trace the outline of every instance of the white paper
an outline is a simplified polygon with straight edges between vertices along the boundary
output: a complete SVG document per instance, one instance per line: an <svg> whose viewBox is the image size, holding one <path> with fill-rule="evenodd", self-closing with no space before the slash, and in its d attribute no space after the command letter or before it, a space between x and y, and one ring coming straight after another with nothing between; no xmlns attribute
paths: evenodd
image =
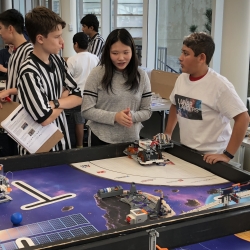
<svg viewBox="0 0 250 250"><path fill-rule="evenodd" d="M58 129L56 125L52 123L46 126L42 126L42 125L34 121L32 117L28 113L22 105L20 105L3 121L2 121L1 125L12 137L30 153L34 153L53 135Z"/></svg>
<svg viewBox="0 0 250 250"><path fill-rule="evenodd" d="M121 157L111 158L86 162L73 163L71 165L83 171L96 176L128 183L133 183L151 185L176 186L196 186L213 185L225 183L228 183L229 181L214 174L200 167L185 161L166 152L162 152L163 158L167 161L162 166L154 164L148 165L141 165L136 161L127 156Z"/></svg>

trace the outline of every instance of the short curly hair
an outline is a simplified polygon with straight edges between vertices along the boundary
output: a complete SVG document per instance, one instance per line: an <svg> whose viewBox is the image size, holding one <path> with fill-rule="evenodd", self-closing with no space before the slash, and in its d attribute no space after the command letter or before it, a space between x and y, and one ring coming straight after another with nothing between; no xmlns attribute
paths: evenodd
<svg viewBox="0 0 250 250"><path fill-rule="evenodd" d="M195 56L197 56L203 53L206 55L206 64L208 65L210 62L214 53L215 48L215 44L212 37L208 34L204 32L195 32L185 37L183 43L183 45L185 45L189 48L193 50Z"/></svg>

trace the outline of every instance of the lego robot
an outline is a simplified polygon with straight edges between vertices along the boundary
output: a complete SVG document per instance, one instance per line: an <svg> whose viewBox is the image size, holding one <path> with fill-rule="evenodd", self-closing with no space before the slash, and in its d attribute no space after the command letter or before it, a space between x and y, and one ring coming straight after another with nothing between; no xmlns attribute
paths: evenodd
<svg viewBox="0 0 250 250"><path fill-rule="evenodd" d="M165 162L164 161L161 150L168 148L173 147L173 143L172 143L167 139L165 134L161 133L160 133L155 136L153 140L145 139L141 139L138 141L136 141L127 148L124 152L126 154L130 157L133 158L138 161L141 165L147 165L155 163L157 164Z"/></svg>

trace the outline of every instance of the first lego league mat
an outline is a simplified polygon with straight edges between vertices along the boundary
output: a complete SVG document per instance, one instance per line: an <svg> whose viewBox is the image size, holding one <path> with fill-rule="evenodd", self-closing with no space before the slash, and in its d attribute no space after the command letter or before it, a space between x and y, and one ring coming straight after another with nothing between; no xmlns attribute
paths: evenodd
<svg viewBox="0 0 250 250"><path fill-rule="evenodd" d="M8 174L13 190L10 194L12 201L0 204L0 250L20 249L24 238L29 245L48 243L62 239L68 239L82 235L89 235L96 232L103 232L109 229L115 229L127 225L125 218L130 209L129 205L120 202L119 197L100 199L97 195L98 190L110 187L121 186L125 190L129 190L133 181L137 189L156 197L159 196L159 190L163 195L164 199L176 215L201 207L216 200L219 195L214 191L231 185L228 181L212 174L196 166L164 153L165 164L158 166L153 165L143 166L126 156L117 158L61 165L14 172L13 176ZM244 235L231 236L184 247L188 250L201 249L250 249L250 243L244 239L248 237ZM10 220L10 216L16 212L22 213L23 219L20 225L14 226Z"/></svg>

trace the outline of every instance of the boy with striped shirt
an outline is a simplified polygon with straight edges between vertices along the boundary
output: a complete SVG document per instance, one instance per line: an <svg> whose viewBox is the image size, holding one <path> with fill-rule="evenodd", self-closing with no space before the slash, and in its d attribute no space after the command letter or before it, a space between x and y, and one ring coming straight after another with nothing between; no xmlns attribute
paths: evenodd
<svg viewBox="0 0 250 250"><path fill-rule="evenodd" d="M5 44L9 44L14 45L14 49L12 54L9 59L8 66L7 75L6 90L0 92L0 108L1 106L1 101L4 102L4 98L8 96L14 101L18 102L17 89L17 74L22 63L28 56L32 52L33 48L32 44L28 42L23 35L24 31L24 19L21 13L15 9L9 9L0 14L0 35L3 40Z"/></svg>
<svg viewBox="0 0 250 250"><path fill-rule="evenodd" d="M97 57L101 58L103 47L105 42L101 35L98 33L99 23L98 19L97 19L96 15L92 14L88 14L82 18L81 21L82 26L82 30L89 38L89 42L87 50L91 53L97 55Z"/></svg>
<svg viewBox="0 0 250 250"><path fill-rule="evenodd" d="M34 45L33 51L21 66L18 78L18 93L20 101L26 110L32 117L37 122L44 126L53 123L61 130L64 136L58 144L53 147L52 151L57 151L71 148L71 146L66 118L65 116L64 109L68 109L80 105L82 101L81 92L69 71L66 63L62 57L58 55L63 43L62 34L62 30L66 24L57 14L45 7L40 6L27 13L25 17L25 25L31 41Z"/></svg>

